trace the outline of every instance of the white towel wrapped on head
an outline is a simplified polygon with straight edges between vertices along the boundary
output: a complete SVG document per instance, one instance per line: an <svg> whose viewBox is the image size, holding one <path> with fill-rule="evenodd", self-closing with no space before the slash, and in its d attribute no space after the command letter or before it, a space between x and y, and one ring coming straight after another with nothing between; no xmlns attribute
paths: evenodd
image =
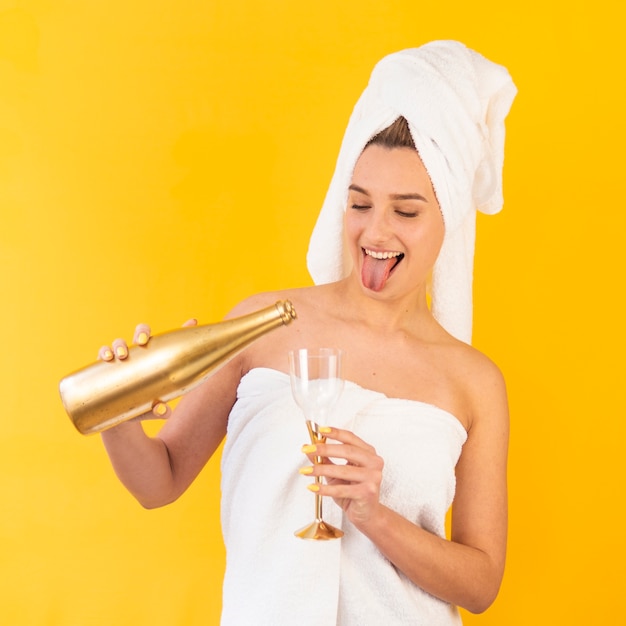
<svg viewBox="0 0 626 626"><path fill-rule="evenodd" d="M385 57L374 68L368 85L355 107L346 130L333 177L311 239L307 259L309 271L317 284L338 281L349 273L352 266L343 243L343 218L349 187L356 162L368 141L402 116L407 120L415 145L428 172L444 218L445 234L443 245L433 271L432 302L433 314L446 330L463 341L471 342L472 314L472 284L476 210L492 215L502 208L502 170L504 155L504 120L515 96L516 89L506 69L455 41L436 41L418 48L405 50Z"/></svg>

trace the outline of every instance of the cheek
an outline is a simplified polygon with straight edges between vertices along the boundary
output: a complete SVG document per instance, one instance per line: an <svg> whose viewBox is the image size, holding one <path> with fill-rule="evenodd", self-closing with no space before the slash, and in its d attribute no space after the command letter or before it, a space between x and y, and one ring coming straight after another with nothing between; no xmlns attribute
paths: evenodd
<svg viewBox="0 0 626 626"><path fill-rule="evenodd" d="M438 256L442 246L444 240L445 232L445 228L442 217L439 217L433 230L432 242L436 257Z"/></svg>
<svg viewBox="0 0 626 626"><path fill-rule="evenodd" d="M344 230L345 236L349 245L354 243L354 239L358 236L361 229L359 223L358 216L354 215L354 212L347 210L344 214Z"/></svg>
<svg viewBox="0 0 626 626"><path fill-rule="evenodd" d="M432 224L427 228L420 232L419 239L416 243L417 247L422 250L425 257L427 257L428 261L434 265L442 246L445 232L444 226L442 220L434 220Z"/></svg>

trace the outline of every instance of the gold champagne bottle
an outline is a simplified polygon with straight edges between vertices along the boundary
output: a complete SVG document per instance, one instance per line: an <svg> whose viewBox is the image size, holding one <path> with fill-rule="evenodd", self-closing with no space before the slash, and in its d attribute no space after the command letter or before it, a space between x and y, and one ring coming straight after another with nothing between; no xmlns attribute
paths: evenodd
<svg viewBox="0 0 626 626"><path fill-rule="evenodd" d="M204 381L218 368L258 338L279 326L288 324L297 316L290 301L279 301L274 305L240 317L213 324L182 328L151 337L147 346L131 346L127 360L109 362L99 361L65 377L60 383L60 393L64 407L78 431L84 435L99 432L150 411L157 401L166 402L186 393Z"/></svg>

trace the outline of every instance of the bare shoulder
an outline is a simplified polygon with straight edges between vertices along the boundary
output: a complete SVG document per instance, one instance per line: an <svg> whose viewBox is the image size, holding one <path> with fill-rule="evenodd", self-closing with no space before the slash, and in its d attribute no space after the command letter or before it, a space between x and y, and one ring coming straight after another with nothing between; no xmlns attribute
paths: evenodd
<svg viewBox="0 0 626 626"><path fill-rule="evenodd" d="M280 301L289 300L293 300L293 294L298 292L297 288L290 290L286 290L262 292L255 294L249 296L235 305L227 314L225 318L230 318L242 316L272 305Z"/></svg>
<svg viewBox="0 0 626 626"><path fill-rule="evenodd" d="M307 311L314 307L315 302L319 302L321 297L323 300L324 287L312 286L310 287L303 287L257 293L246 298L240 302L227 314L227 318L242 316L272 305L280 301L289 301L293 304L297 315L300 310Z"/></svg>
<svg viewBox="0 0 626 626"><path fill-rule="evenodd" d="M503 387L505 383L503 374L497 364L484 353L469 345L463 344L461 348L462 359L468 376L474 383L482 387L487 386L487 388L498 387Z"/></svg>
<svg viewBox="0 0 626 626"><path fill-rule="evenodd" d="M505 378L497 364L486 355L475 348L466 344L459 343L456 347L458 357L456 361L458 368L457 374L461 380L468 410L468 418L470 429L479 421L483 422L492 420L508 422L508 404Z"/></svg>
<svg viewBox="0 0 626 626"><path fill-rule="evenodd" d="M296 316L292 323L284 325L278 330L257 339L238 356L237 361L242 375L254 368L263 367L286 371L288 351L306 345L325 341L320 335L325 311L329 308L325 303L324 288L313 286L260 293L250 296L235 306L226 317L230 319L243 316L273 305L280 301L288 301L292 304Z"/></svg>

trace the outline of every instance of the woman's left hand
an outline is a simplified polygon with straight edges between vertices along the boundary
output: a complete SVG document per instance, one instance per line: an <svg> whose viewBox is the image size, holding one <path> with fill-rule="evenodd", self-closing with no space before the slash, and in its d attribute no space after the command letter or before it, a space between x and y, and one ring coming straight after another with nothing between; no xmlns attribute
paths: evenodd
<svg viewBox="0 0 626 626"><path fill-rule="evenodd" d="M384 460L377 454L375 449L350 431L334 428L323 428L321 434L333 442L318 442L313 450L311 445L304 446L303 451L311 457L322 456L323 462L300 470L304 475L325 478L326 482L311 484L309 488L323 496L331 496L344 511L355 526L371 521L380 505L379 496ZM343 459L346 463L335 463L330 459Z"/></svg>

